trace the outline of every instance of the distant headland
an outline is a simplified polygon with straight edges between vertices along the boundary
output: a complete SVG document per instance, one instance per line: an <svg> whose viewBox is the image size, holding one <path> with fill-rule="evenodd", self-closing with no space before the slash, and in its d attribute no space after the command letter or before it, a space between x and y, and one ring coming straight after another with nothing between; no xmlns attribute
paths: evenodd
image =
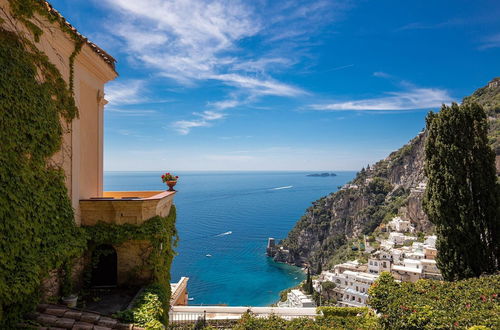
<svg viewBox="0 0 500 330"><path fill-rule="evenodd" d="M314 177L331 177L338 176L334 173L323 172L325 173L320 173L308 174L305 176Z"/></svg>

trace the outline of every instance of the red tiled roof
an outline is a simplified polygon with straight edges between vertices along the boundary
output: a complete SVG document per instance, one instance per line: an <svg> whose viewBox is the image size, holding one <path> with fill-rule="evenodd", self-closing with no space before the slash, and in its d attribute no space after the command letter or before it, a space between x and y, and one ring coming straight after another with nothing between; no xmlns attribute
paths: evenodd
<svg viewBox="0 0 500 330"><path fill-rule="evenodd" d="M71 25L48 1L43 1L49 13L53 15L70 29L74 34L77 37L91 47L92 50L96 53L115 71L115 66L116 60L104 50L89 40L84 36L78 32L76 28Z"/></svg>

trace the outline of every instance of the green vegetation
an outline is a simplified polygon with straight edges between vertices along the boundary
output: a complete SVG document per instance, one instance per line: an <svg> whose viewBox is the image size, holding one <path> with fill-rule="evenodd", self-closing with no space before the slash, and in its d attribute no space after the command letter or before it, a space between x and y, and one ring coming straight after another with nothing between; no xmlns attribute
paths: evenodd
<svg viewBox="0 0 500 330"><path fill-rule="evenodd" d="M0 329L13 329L23 314L33 309L39 300L41 281L53 270L58 270L63 280L62 294L73 293L71 274L74 259L82 256L87 248L99 242L117 242L126 237L130 239L149 239L153 245L153 252L147 260L147 265L152 271L155 282L169 290L169 276L170 264L173 256L172 237L175 233L174 223L175 209L168 218L153 218L143 227L133 229L127 226L110 228L86 229L75 226L73 210L65 183L65 174L55 156L57 152L65 153L62 138L72 120L79 115L73 96L73 64L84 42L84 38L69 28L63 20L49 12L42 1L30 0L9 0L14 20L22 22L32 34L10 32L17 30L10 20L1 20L0 37L0 158L0 256ZM31 20L36 12L52 22L58 22L62 30L74 41L75 49L68 59L70 76L68 85L59 71L49 60L46 55L37 49L33 42L39 40L43 30ZM160 297L163 308L168 311L168 290ZM5 24L11 24L10 29L4 29ZM43 24L39 19L36 24Z"/></svg>
<svg viewBox="0 0 500 330"><path fill-rule="evenodd" d="M168 318L169 302L171 293L170 284L170 268L174 254L173 248L177 243L177 235L175 226L176 212L175 206L172 206L170 213L168 217L161 217L157 216L148 220L141 225L124 224L120 225L111 224L100 222L94 226L84 227L87 233L89 240L89 251L102 244L110 244L115 245L132 240L147 240L153 246L148 258L144 260L143 268L151 272L153 285L151 290L144 291L158 298L149 297L145 303L145 307L135 307L133 310L134 316L134 320L138 318L134 315L144 315L144 310L154 314L150 318L166 323L168 322ZM161 304L161 308L152 310L147 307L157 303L158 300ZM89 268L85 278L90 279L91 269ZM143 316L137 319L144 325ZM96 265L99 260L93 260L91 265ZM164 314L160 317L156 317L159 312ZM138 272L143 269L137 269Z"/></svg>
<svg viewBox="0 0 500 330"><path fill-rule="evenodd" d="M487 129L488 125L485 113L481 106L475 103L466 102L459 106L455 103L450 107L444 105L439 113L430 112L427 118L428 136L425 147L425 173L428 178L427 188L425 193L424 206L430 221L435 224L437 236L436 246L439 251L436 262L445 279L454 280L477 276L498 271L500 263L500 247L498 240L500 233L499 211L500 203L500 190L496 183L495 154L488 145Z"/></svg>
<svg viewBox="0 0 500 330"><path fill-rule="evenodd" d="M336 284L333 282L329 281L325 281L321 283L321 294L323 298L321 302L322 304L320 305L332 305L336 304L337 301L335 297L334 289L336 288Z"/></svg>
<svg viewBox="0 0 500 330"><path fill-rule="evenodd" d="M498 295L500 290L500 275L469 279L453 282L446 282L430 280L420 280L415 283L404 282L400 283L395 281L389 273L383 273L370 289L370 305L381 315L380 324L387 329L466 329L473 326L483 326L493 329L500 329L500 303Z"/></svg>
<svg viewBox="0 0 500 330"><path fill-rule="evenodd" d="M123 322L135 324L148 329L155 330L165 329L163 325L168 323L168 306L165 306L164 302L169 300L170 295L170 291L167 292L164 287L158 284L153 284L144 289L144 290L138 297L131 309L117 313L115 316L119 318ZM167 314L167 320L165 317Z"/></svg>
<svg viewBox="0 0 500 330"><path fill-rule="evenodd" d="M38 289L42 279L47 275L50 270L60 268L63 264L78 256L84 249L86 241L83 231L75 226L73 211L66 188L64 174L61 168L49 160L61 149L63 129L61 118L68 123L78 114L71 91L54 65L30 43L17 35L0 28L0 132L0 220L0 254L2 258L0 265L0 325L7 329L25 312L34 307L38 300Z"/></svg>
<svg viewBox="0 0 500 330"><path fill-rule="evenodd" d="M310 295L314 293L314 290L311 275L309 267L307 270L307 276L306 280L303 284L302 287L302 291L306 294Z"/></svg>
<svg viewBox="0 0 500 330"><path fill-rule="evenodd" d="M367 309L358 312L357 308L355 313L350 312L351 308L333 307L322 307L317 310L324 312L322 313L326 315L319 315L314 319L300 318L288 321L277 316L271 316L267 318L258 318L249 313L243 315L243 316L233 328L236 330L255 330L259 329L280 330L284 329L291 330L305 330L348 329L358 330L365 329L375 330L381 328L378 324L377 317Z"/></svg>
<svg viewBox="0 0 500 330"><path fill-rule="evenodd" d="M489 131L489 143L497 155L500 155L500 84L496 87L492 87L486 86L478 89L470 96L465 98L464 101L479 103L484 109L488 117ZM492 80L495 81L500 81L500 76Z"/></svg>

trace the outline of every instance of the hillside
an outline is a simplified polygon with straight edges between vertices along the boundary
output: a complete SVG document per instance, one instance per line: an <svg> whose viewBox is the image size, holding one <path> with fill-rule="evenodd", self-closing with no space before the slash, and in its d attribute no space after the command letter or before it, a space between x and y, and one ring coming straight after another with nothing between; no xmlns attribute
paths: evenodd
<svg viewBox="0 0 500 330"><path fill-rule="evenodd" d="M372 166L361 170L350 183L337 192L313 202L279 246L273 255L276 261L299 265L307 264L315 266L320 263L325 267L348 257L351 244L366 235L371 234L382 223L388 222L393 216L400 215L412 222L419 232L432 232L432 226L422 209L423 187L426 179L423 172L424 160L424 148L426 133L421 132L407 144ZM490 141L496 152L497 173L500 173L500 78L495 78L486 86L479 89L467 98L483 105L489 117L490 125Z"/></svg>

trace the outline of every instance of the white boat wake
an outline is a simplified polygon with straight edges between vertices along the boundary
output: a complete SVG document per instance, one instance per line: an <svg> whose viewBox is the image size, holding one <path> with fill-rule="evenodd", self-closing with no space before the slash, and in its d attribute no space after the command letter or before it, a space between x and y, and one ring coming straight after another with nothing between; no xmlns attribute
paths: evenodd
<svg viewBox="0 0 500 330"><path fill-rule="evenodd" d="M227 231L229 232L225 232L217 235L214 237L219 237L229 235L233 234L232 233L232 231Z"/></svg>
<svg viewBox="0 0 500 330"><path fill-rule="evenodd" d="M289 189L294 187L292 186L284 186L282 187L278 187L270 189L271 190L276 190Z"/></svg>

